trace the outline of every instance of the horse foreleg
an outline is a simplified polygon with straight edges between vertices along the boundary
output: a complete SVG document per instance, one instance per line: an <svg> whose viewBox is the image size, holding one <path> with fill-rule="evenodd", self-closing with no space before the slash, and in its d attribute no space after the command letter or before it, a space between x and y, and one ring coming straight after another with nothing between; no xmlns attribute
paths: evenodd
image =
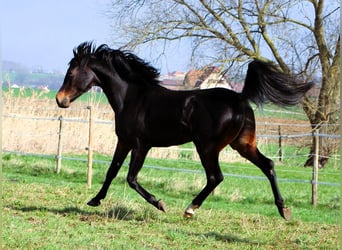
<svg viewBox="0 0 342 250"><path fill-rule="evenodd" d="M195 212L195 210L199 208L208 196L219 184L219 183L223 181L223 176L219 166L218 159L218 155L216 152L206 153L199 152L202 164L205 169L207 179L207 183L205 187L203 189L195 198L192 202L187 208L184 213L184 217L189 218L193 216Z"/></svg>
<svg viewBox="0 0 342 250"><path fill-rule="evenodd" d="M131 149L119 141L116 148L111 164L107 172L105 180L102 187L96 196L90 200L87 204L90 206L99 206L100 204L100 200L105 198L109 187L112 181L117 175L117 174L121 167L127 155L130 150Z"/></svg>
<svg viewBox="0 0 342 250"><path fill-rule="evenodd" d="M154 206L158 209L164 212L166 212L166 207L165 203L161 200L157 200L154 195L153 195L147 191L139 184L137 180L137 176L143 165L146 156L148 151L151 148L145 147L140 147L140 148L132 150L131 163L130 161L129 169L127 177L127 180L131 188L135 190L138 193L148 202Z"/></svg>

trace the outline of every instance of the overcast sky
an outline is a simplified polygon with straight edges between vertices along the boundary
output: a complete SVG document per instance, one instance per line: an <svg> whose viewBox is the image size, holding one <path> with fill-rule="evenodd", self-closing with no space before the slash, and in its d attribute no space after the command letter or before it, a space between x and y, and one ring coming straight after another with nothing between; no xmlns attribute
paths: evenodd
<svg viewBox="0 0 342 250"><path fill-rule="evenodd" d="M109 18L105 14L108 9L110 0L0 0L1 16L0 14L1 32L1 52L2 60L7 60L20 63L30 68L35 68L40 67L46 70L58 70L65 71L68 63L72 57L72 49L84 41L93 41L98 45L104 43L111 45L113 37ZM184 58L172 57L174 53L171 51L169 55L157 62L153 61L153 55L148 54L144 55L142 54L138 55L147 61L152 61L153 65L164 73L168 71L179 70L185 70L187 63ZM183 59L182 63L176 60Z"/></svg>

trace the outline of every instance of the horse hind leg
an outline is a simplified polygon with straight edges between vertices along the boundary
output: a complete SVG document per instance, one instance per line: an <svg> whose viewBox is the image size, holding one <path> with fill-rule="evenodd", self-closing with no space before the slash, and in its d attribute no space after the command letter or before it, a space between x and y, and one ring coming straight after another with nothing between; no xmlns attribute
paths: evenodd
<svg viewBox="0 0 342 250"><path fill-rule="evenodd" d="M235 140L231 145L231 147L239 152L241 156L247 159L261 169L268 179L271 185L276 205L278 209L280 215L286 220L290 220L291 216L291 212L290 209L284 206L284 201L281 195L278 187L276 174L273 161L264 156L258 149L256 146L255 133L254 131L245 131L239 135L241 136Z"/></svg>

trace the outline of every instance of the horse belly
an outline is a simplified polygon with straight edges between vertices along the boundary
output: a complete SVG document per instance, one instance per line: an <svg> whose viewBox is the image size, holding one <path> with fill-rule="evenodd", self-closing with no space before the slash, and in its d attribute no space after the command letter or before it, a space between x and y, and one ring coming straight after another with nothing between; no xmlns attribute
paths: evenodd
<svg viewBox="0 0 342 250"><path fill-rule="evenodd" d="M146 127L145 136L146 141L150 142L152 147L163 147L183 144L191 140L189 134L186 129L178 120L176 121L169 116L167 117L159 117L159 119L149 123L148 122L149 126Z"/></svg>

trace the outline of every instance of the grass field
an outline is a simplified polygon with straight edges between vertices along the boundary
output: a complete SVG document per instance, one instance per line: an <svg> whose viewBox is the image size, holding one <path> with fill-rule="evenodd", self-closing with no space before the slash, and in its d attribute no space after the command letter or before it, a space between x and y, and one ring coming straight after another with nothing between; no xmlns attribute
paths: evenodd
<svg viewBox="0 0 342 250"><path fill-rule="evenodd" d="M79 161L64 161L60 175L54 174L55 160L9 154L3 154L3 198L3 249L227 249L338 249L339 239L339 231L340 187L319 185L319 203L315 208L311 204L311 186L305 183L280 182L279 185L287 205L292 209L293 217L291 221L284 221L277 213L268 182L262 180L227 177L215 192L204 203L193 219L184 219L182 215L185 208L205 184L204 174L159 170L147 166L160 166L177 169L202 170L198 162L152 159L147 159L146 166L139 176L140 183L147 189L166 202L168 209L167 213L160 212L146 202L126 184L127 166L124 166L112 185L107 196L100 207L94 208L86 206L86 202L96 194L101 185L107 168L106 164L95 164L93 169L93 187L89 190L86 185L86 163ZM306 179L312 170L285 166L276 168L279 178ZM222 164L222 172L261 176L259 170L249 164ZM320 171L319 181L339 183L339 168L327 168ZM96 155L96 159L109 160L108 157Z"/></svg>
<svg viewBox="0 0 342 250"><path fill-rule="evenodd" d="M106 198L100 207L94 208L86 206L86 202L96 194L102 184L108 164L95 163L93 167L93 185L91 189L87 189L86 176L86 162L64 160L60 175L55 174L55 159L11 154L3 154L2 202L3 206L2 219L3 249L215 249L338 249L339 242L340 202L340 186L318 185L318 205L314 207L311 203L311 185L307 182L311 180L311 169L302 167L308 153L307 142L295 139L285 141L284 151L285 159L280 163L275 160L280 189L287 205L291 208L293 217L291 221L284 221L277 213L269 183L262 179L233 177L233 175L264 177L256 167L244 161L228 161L222 164L222 171L228 174L213 195L209 197L191 220L182 218L184 210L194 197L205 186L205 177L199 162L190 160L195 153L191 151L180 152L177 161L163 155L160 159L148 158L139 176L140 183L148 190L166 202L168 210L164 215L146 202L126 184L127 161L113 183ZM9 117L3 120L3 142L10 150L44 154L56 154L56 149L58 121L20 119ZM56 92L42 93L29 90L23 94L16 88L12 93L4 91L3 113L36 117L77 117L84 119L88 118L88 112L84 107L88 105L90 94L83 95L74 105L72 109L64 110L57 109L54 97ZM305 120L305 116L298 106L282 112L274 112L274 107L267 105L264 110L256 110L257 120L266 123L258 126L258 134L277 133L277 127L272 128L268 121L286 121L292 124L300 122L310 128ZM64 139L63 156L86 158L84 148L87 144L88 124L68 122L64 127L63 138L74 138L71 141ZM112 154L114 143L113 125L96 125L94 152L99 152L105 148ZM338 159L330 160L327 166L319 171L319 182L340 183L340 163ZM102 94L96 92L91 98L97 105L96 120L113 120L113 113ZM277 157L278 148L275 141L260 139L258 144L262 152L269 156ZM70 151L81 155L67 155L67 144L75 143L76 140L81 140ZM110 161L110 157L95 153L94 160ZM290 134L303 132L293 130L292 126L288 126L284 132ZM192 148L189 143L180 148ZM183 169L197 172L173 171ZM229 155L232 150L221 153ZM288 180L300 180L295 183Z"/></svg>

